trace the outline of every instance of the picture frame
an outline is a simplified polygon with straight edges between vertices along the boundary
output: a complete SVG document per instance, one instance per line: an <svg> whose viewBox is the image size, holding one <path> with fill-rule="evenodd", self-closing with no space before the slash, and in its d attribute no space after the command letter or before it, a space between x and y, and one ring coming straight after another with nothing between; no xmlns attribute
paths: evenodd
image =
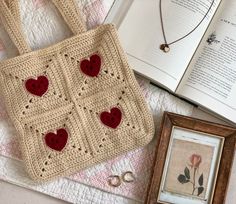
<svg viewBox="0 0 236 204"><path fill-rule="evenodd" d="M151 177L145 202L147 204L206 204L223 204L225 200L229 179L234 157L236 140L236 129L233 127L226 126L176 114L165 112L163 118L161 132L157 140L156 152Z"/></svg>

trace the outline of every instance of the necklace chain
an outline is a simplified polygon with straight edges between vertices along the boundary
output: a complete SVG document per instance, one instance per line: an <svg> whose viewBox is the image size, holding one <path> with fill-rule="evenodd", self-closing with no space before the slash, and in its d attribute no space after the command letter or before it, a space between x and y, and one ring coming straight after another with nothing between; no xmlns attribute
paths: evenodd
<svg viewBox="0 0 236 204"><path fill-rule="evenodd" d="M159 0L160 17L161 23L162 32L164 39L164 43L166 44L162 44L160 47L164 52L168 52L169 50L169 46L180 41L184 39L194 32L202 23L205 19L209 13L214 4L215 0L212 0L212 2L209 8L204 16L201 20L192 30L182 37L169 43L167 41L164 25L163 19L162 6L162 0Z"/></svg>

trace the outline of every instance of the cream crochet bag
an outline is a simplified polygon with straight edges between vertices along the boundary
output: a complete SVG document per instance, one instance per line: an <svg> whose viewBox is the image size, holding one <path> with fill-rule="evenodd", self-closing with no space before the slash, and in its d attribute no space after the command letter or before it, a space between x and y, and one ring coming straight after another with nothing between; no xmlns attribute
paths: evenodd
<svg viewBox="0 0 236 204"><path fill-rule="evenodd" d="M46 181L56 177L68 175L95 164L101 162L138 147L148 144L154 135L154 128L153 121L135 78L130 68L117 36L117 31L113 25L103 25L93 30L87 32L75 6L73 0L52 0L59 10L75 36L48 48L32 52L22 34L19 21L13 18L17 17L10 11L10 7L4 1L0 0L0 18L7 32L19 51L20 56L0 62L0 92L3 98L9 115L19 135L21 149L24 161L29 174L36 181Z"/></svg>

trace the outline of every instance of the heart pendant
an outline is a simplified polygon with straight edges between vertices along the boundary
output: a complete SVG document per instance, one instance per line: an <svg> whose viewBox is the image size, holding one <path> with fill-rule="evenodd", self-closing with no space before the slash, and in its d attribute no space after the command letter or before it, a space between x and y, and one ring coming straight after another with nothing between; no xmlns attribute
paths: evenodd
<svg viewBox="0 0 236 204"><path fill-rule="evenodd" d="M166 53L170 51L170 48L168 44L162 44L161 46L160 44L160 49L164 52Z"/></svg>

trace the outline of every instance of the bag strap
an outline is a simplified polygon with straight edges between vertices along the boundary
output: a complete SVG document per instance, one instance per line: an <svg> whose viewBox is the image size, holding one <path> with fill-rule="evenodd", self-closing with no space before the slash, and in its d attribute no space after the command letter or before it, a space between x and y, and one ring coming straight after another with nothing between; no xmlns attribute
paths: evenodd
<svg viewBox="0 0 236 204"><path fill-rule="evenodd" d="M6 3L4 0L0 0L0 19L4 28L5 28L10 38L13 42L17 48L20 54L20 55L26 53L30 52L31 50L27 42L26 41L22 32L19 24L15 20Z"/></svg>
<svg viewBox="0 0 236 204"><path fill-rule="evenodd" d="M86 28L86 26L83 20L75 1L73 0L52 0L52 1L59 11L70 28L74 34L79 34L87 31ZM21 24L20 17L19 0L6 0L6 2L13 15L15 18L15 20L18 20L18 23Z"/></svg>
<svg viewBox="0 0 236 204"><path fill-rule="evenodd" d="M11 39L17 48L20 54L21 55L30 52L31 50L25 38L21 28L20 17L19 4L19 0L6 0L8 2L4 0L0 0L0 19L8 34ZM69 27L75 35L85 32L87 31L86 26L79 13L79 11L74 0L52 0L52 1L59 11L68 25Z"/></svg>
<svg viewBox="0 0 236 204"><path fill-rule="evenodd" d="M6 3L8 7L12 13L15 19L16 20L17 20L19 24L21 24L20 15L19 3L17 2L20 0L6 0Z"/></svg>
<svg viewBox="0 0 236 204"><path fill-rule="evenodd" d="M52 0L52 1L57 8L72 31L75 35L80 34L87 31L86 25L80 14L80 13L79 9L74 0Z"/></svg>
<svg viewBox="0 0 236 204"><path fill-rule="evenodd" d="M52 1L59 11L70 28L74 34L79 34L87 31L85 23L82 18L82 16L81 16L77 5L76 4L75 0L52 0ZM6 0L8 4L8 6L15 18L16 19L20 21L20 17L19 0Z"/></svg>

